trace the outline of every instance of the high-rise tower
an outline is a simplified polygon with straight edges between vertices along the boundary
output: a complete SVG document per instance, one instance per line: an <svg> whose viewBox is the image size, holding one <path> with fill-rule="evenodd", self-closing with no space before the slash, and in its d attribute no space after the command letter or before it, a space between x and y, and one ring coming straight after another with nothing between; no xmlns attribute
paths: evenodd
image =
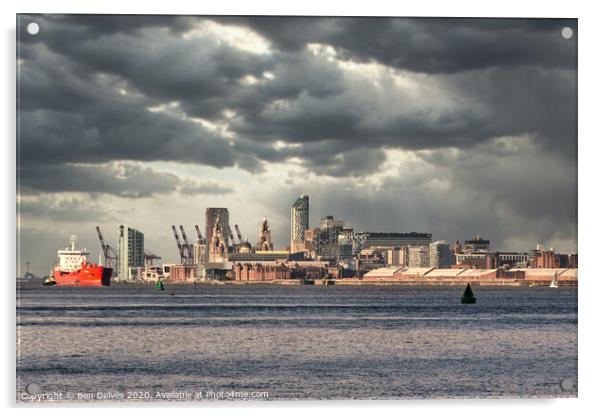
<svg viewBox="0 0 602 416"><path fill-rule="evenodd" d="M119 278L123 280L129 280L131 276L130 273L130 268L135 267L144 267L144 233L123 224L119 226L119 248L118 265L117 269Z"/></svg>
<svg viewBox="0 0 602 416"><path fill-rule="evenodd" d="M305 195L301 195L293 204L291 208L291 252L299 251L295 248L304 240L304 233L309 227L309 196Z"/></svg>

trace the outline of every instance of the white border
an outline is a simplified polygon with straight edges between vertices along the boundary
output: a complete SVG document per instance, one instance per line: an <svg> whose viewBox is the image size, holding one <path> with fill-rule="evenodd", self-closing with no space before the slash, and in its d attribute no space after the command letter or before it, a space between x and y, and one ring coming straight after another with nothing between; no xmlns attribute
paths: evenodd
<svg viewBox="0 0 602 416"><path fill-rule="evenodd" d="M2 354L5 363L0 386L3 406L11 406L14 401L14 317L15 233L15 140L15 13L68 13L225 14L381 15L414 16L521 17L566 17L579 18L579 221L580 284L579 289L579 399L567 400L517 400L393 402L288 402L270 403L267 410L261 404L221 403L214 408L181 408L176 411L197 414L232 408L250 414L281 414L286 406L286 414L331 413L335 407L344 406L347 413L362 414L376 407L378 412L396 414L400 411L448 415L485 412L489 415L503 414L524 410L530 413L561 414L579 414L594 406L598 391L598 376L600 368L598 308L598 299L602 294L600 283L602 276L596 273L595 262L602 245L599 241L598 189L600 189L598 167L601 151L599 127L600 114L600 57L599 53L600 15L593 2L557 1L536 2L505 0L494 3L479 1L416 1L411 3L375 0L360 3L307 0L301 2L261 1L212 2L171 0L166 2L107 0L93 2L79 2L64 0L41 1L23 0L15 4L2 3L3 37L3 52L2 79L5 98L2 102L2 125L4 129L2 179L2 236L0 252L0 264L4 265L4 308ZM39 410L52 414L80 414L81 410L73 409L44 408ZM158 414L167 411L165 407L144 408L144 413ZM84 412L92 414L105 414L108 409L88 407ZM111 408L111 412L123 410Z"/></svg>

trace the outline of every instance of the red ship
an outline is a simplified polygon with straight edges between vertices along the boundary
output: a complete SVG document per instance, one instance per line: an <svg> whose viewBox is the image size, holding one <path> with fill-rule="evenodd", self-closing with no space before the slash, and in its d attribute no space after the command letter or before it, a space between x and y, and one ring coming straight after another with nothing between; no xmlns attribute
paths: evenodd
<svg viewBox="0 0 602 416"><path fill-rule="evenodd" d="M57 286L109 286L112 273L112 268L105 267L101 264L92 263L88 263L87 258L89 253L85 248L80 250L75 248L75 236L71 236L69 247L58 251L59 263L53 268L53 280Z"/></svg>

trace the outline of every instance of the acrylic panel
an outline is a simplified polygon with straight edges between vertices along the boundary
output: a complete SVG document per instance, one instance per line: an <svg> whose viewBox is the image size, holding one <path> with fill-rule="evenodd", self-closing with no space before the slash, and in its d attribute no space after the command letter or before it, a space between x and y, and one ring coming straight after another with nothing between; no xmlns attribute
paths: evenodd
<svg viewBox="0 0 602 416"><path fill-rule="evenodd" d="M573 19L21 14L17 16L17 403L207 402L224 400L502 398L577 397L577 19Z"/></svg>

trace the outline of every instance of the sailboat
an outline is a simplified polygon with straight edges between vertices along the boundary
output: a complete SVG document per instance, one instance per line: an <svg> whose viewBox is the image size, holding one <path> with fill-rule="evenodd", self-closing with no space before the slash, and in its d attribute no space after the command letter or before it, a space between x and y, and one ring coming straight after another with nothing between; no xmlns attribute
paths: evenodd
<svg viewBox="0 0 602 416"><path fill-rule="evenodd" d="M461 301L464 304L475 304L476 302L476 298L473 293L471 289L470 284L467 284L467 285L462 298Z"/></svg>
<svg viewBox="0 0 602 416"><path fill-rule="evenodd" d="M549 287L552 288L558 288L558 274L556 270L553 280L551 282Z"/></svg>

